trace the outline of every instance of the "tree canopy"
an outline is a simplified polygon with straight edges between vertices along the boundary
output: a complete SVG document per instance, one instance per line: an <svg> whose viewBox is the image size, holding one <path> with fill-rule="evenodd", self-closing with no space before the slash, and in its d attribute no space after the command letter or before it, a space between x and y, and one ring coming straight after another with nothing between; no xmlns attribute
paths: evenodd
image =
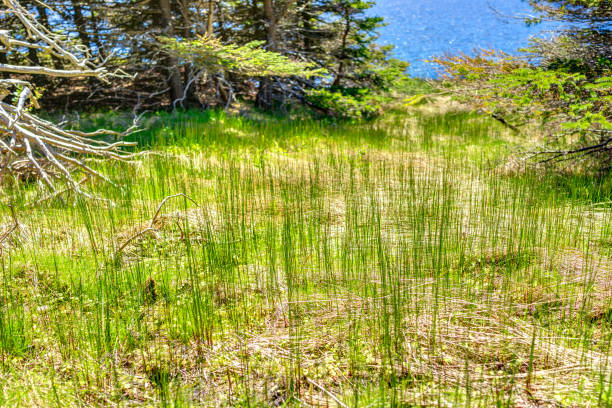
<svg viewBox="0 0 612 408"><path fill-rule="evenodd" d="M539 15L535 22L548 18L566 22L564 27L553 40L535 39L527 51L527 57L515 57L495 51L481 51L475 56L465 55L448 55L434 59L443 69L448 83L461 99L478 109L492 115L515 130L534 119L545 122L549 135L548 144L533 154L547 162L595 156L597 165L601 169L608 169L612 164L612 38L609 31L612 14L612 2L605 0L531 0L532 4Z"/></svg>
<svg viewBox="0 0 612 408"><path fill-rule="evenodd" d="M38 79L37 85L46 92L45 106L65 106L87 101L90 106L98 105L144 109L163 106L208 106L226 106L235 98L254 101L266 109L281 106L289 99L311 104L321 101L317 108L329 114L335 114L321 98L308 98L309 93L316 92L363 102L364 91L383 92L388 85L390 76L402 75L406 65L392 60L388 49L376 45L377 31L384 21L368 12L374 2L358 0L248 0L244 1L214 0L181 1L175 0L126 0L109 2L101 0L49 0L46 7L39 1L20 2L42 25L55 32L62 32L70 44L90 57L103 60L109 69L121 69L133 75L105 88L88 79ZM65 62L44 50L19 47L0 53L0 63L39 65L42 61L57 69L66 68ZM0 15L1 27L18 38L26 34L11 15Z"/></svg>

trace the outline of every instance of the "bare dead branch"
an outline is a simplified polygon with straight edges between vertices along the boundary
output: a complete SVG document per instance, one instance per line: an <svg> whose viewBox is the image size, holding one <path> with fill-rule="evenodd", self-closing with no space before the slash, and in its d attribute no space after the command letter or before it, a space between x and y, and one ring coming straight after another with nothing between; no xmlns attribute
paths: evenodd
<svg viewBox="0 0 612 408"><path fill-rule="evenodd" d="M196 205L199 205L193 199L182 193L172 195L165 197L159 205L154 215L149 222L147 226L129 238L115 251L114 256L115 258L122 253L127 246L136 239L148 233L157 231L155 225L160 215L163 208L167 201L171 199L179 197L183 197Z"/></svg>
<svg viewBox="0 0 612 408"><path fill-rule="evenodd" d="M21 174L28 178L37 174L39 184L43 184L54 194L58 194L55 183L60 183L81 196L95 198L81 189L82 182L76 182L73 175L77 171L112 183L107 177L85 164L83 156L96 157L120 161L129 161L136 154L125 152L124 148L136 145L119 139L137 131L137 122L124 132L101 130L88 132L66 129L60 125L44 120L29 112L30 107L38 107L34 88L28 81L23 79L22 75L42 75L54 77L93 77L105 82L128 75L121 70L110 72L103 66L105 61L93 60L88 49L72 45L65 36L51 31L37 21L35 17L16 0L0 0L0 14L14 16L22 24L27 36L14 38L8 30L0 30L0 49L5 52L14 48L35 48L64 61L66 68L61 69L38 66L0 64L0 71L19 76L0 80L0 180L4 180L6 174L12 174L16 180ZM111 136L115 142L106 142Z"/></svg>
<svg viewBox="0 0 612 408"><path fill-rule="evenodd" d="M0 237L0 245L3 244L6 239L19 227L19 223L13 206L11 205L8 206L11 211L12 216L13 220L13 225L4 233Z"/></svg>

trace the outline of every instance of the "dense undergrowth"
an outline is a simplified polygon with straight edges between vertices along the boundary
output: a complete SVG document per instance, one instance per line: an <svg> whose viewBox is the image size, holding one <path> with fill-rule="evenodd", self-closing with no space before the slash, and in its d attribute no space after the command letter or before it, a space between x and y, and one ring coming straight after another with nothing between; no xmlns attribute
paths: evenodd
<svg viewBox="0 0 612 408"><path fill-rule="evenodd" d="M153 152L134 164L93 162L121 186L91 183L88 188L116 203L46 200L30 206L38 197L33 186L6 188L19 220L19 228L3 246L0 261L0 406L336 406L363 407L469 406L473 407L610 406L612 402L611 368L608 361L612 326L612 179L534 169L509 159L525 142L491 119L461 112L417 108L390 113L381 119L358 125L299 120L247 119L213 112L162 114L149 117L150 130L133 137ZM94 127L117 118L90 116L84 125ZM4 209L5 230L11 225L10 210ZM153 217L165 196L185 193L167 201Z"/></svg>

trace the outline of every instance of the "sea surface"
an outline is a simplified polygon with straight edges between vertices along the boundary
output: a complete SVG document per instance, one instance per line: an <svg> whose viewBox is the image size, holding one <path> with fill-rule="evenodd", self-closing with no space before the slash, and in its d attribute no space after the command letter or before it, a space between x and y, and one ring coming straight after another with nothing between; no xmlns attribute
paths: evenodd
<svg viewBox="0 0 612 408"><path fill-rule="evenodd" d="M420 77L435 77L437 73L435 66L424 61L434 56L447 52L454 53L461 51L470 53L479 48L496 49L511 53L517 53L519 49L528 45L530 37L537 36L551 37L556 27L550 24L545 24L529 27L524 22L523 18L534 13L527 2L523 0L377 0L371 13L385 18L388 25L381 29L381 37L378 42L382 44L392 44L396 46L395 56L411 63L409 74Z"/></svg>

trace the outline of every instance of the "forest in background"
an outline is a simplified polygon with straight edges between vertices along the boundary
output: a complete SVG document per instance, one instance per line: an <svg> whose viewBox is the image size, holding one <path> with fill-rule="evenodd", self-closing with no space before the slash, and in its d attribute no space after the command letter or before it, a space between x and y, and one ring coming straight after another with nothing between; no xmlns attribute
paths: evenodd
<svg viewBox="0 0 612 408"><path fill-rule="evenodd" d="M53 111L115 109L141 111L180 108L226 108L237 102L243 102L267 111L285 112L301 104L319 115L348 119L367 119L383 114L385 103L401 100L407 93L432 92L426 85L404 74L409 63L392 58L393 47L377 45L378 29L385 24L383 19L372 15L373 1L355 0L257 0L239 1L205 0L198 1L176 0L103 1L53 0L43 4L35 0L19 2L41 25L62 36L61 45L74 50L76 56L101 64L110 72L120 73L108 84L90 76L31 76L41 108ZM548 140L554 143L539 152L552 161L593 153L606 163L610 146L611 30L611 6L608 0L530 0L534 15L522 18L526 24L537 24L543 21L562 21L564 26L551 40L533 39L523 56L515 57L493 50L475 50L475 55L446 55L433 58L443 72L443 81L434 81L432 86L440 92L450 92L467 106L492 116L515 130L528 123L545 123L552 130ZM72 63L44 49L16 44L0 49L0 64L6 78L12 66L46 66L60 71ZM13 14L0 14L3 31L18 41L28 38L28 32Z"/></svg>
<svg viewBox="0 0 612 408"><path fill-rule="evenodd" d="M237 98L253 102L265 109L288 107L290 101L300 101L325 113L340 113L335 109L366 116L378 113L380 93L401 82L407 64L390 57L391 47L376 46L376 31L383 23L382 18L370 16L368 12L373 3L369 1L307 0L226 1L212 0L192 1L150 0L109 2L103 1L61 0L44 4L34 1L19 2L45 26L66 36L65 41L103 62L108 69L129 73L130 77L106 87L98 81L79 78L61 79L36 78L36 84L46 93L41 105L48 109L76 109L86 103L88 107L158 110L170 107L225 107ZM0 63L39 65L48 65L60 70L65 62L41 50L14 48L9 52L0 52ZM3 28L19 38L26 36L17 18L0 15ZM283 72L286 60L276 60L257 51L264 49L288 57L296 66L293 72ZM251 65L246 70L240 63L249 60Z"/></svg>

